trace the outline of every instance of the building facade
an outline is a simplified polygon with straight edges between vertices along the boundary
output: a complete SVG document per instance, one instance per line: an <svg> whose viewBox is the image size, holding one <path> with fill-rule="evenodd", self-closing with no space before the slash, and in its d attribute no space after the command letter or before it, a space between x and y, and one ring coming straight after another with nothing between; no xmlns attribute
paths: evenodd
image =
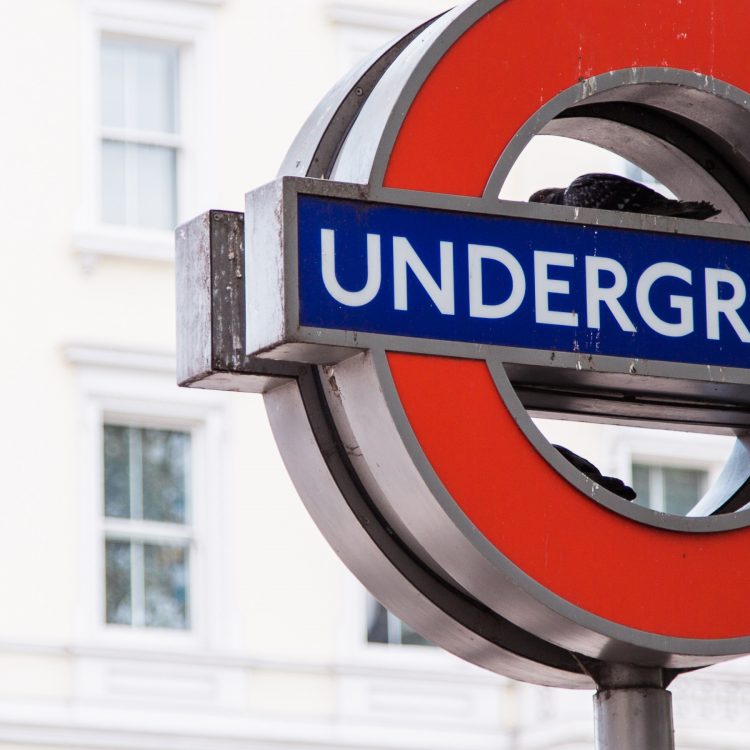
<svg viewBox="0 0 750 750"><path fill-rule="evenodd" d="M590 694L527 686L481 670L431 646L375 603L333 555L305 512L275 451L260 396L177 389L174 382L174 226L209 208L242 209L244 192L272 179L303 120L334 82L363 56L451 4L440 0L281 0L6 0L0 4L2 203L6 229L0 301L4 317L3 416L4 513L0 534L0 748L55 748L220 750L224 748L343 749L580 750L594 746ZM552 422L545 425L551 440L575 447L606 471L634 482L657 510L681 491L689 504L722 465L727 445L720 438ZM674 687L679 748L686 750L747 748L750 729L750 671L742 660L679 679ZM536 145L507 184L503 196L522 199L546 180L576 176L584 162L627 170L609 154L560 150L553 140Z"/></svg>

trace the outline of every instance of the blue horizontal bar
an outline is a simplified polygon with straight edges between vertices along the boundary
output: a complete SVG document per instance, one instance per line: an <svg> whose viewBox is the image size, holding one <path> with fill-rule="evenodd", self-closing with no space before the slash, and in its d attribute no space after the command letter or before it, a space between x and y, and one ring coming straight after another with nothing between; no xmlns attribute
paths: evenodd
<svg viewBox="0 0 750 750"><path fill-rule="evenodd" d="M750 362L750 303L745 290L750 276L750 245L739 241L433 209L299 194L298 203L299 322L301 326L440 340L720 366L747 367Z"/></svg>

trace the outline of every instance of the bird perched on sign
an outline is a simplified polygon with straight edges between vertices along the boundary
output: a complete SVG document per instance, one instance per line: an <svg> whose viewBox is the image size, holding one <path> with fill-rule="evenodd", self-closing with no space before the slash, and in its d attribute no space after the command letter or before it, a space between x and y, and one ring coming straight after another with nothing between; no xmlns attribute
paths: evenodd
<svg viewBox="0 0 750 750"><path fill-rule="evenodd" d="M594 464L565 447L560 445L553 445L560 453L569 462L582 473L596 483L625 499L630 501L636 498L636 492L617 477L603 475Z"/></svg>
<svg viewBox="0 0 750 750"><path fill-rule="evenodd" d="M601 173L591 173L579 176L565 188L548 188L537 191L529 197L530 202L564 205L578 207L592 208L703 220L719 214L720 210L707 201L685 201L667 198L654 190L627 178L613 174Z"/></svg>
<svg viewBox="0 0 750 750"><path fill-rule="evenodd" d="M720 213L709 201L685 201L667 198L656 191L628 178L606 173L590 173L579 176L565 188L548 188L537 191L528 200L532 202L600 209L704 220ZM561 445L554 445L560 454L577 469L593 481L630 502L636 498L636 492L618 478L603 475L593 463Z"/></svg>

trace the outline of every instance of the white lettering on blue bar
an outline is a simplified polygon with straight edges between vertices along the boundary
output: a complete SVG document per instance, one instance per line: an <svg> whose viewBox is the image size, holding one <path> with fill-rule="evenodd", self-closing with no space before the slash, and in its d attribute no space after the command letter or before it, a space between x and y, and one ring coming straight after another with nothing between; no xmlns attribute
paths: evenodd
<svg viewBox="0 0 750 750"><path fill-rule="evenodd" d="M750 342L750 331L740 317L737 310L745 303L747 295L743 279L737 274L727 269L705 268L707 323L707 338L714 340L720 340L720 316L723 314L741 341L746 343ZM731 298L719 299L719 283L729 284L734 292Z"/></svg>
<svg viewBox="0 0 750 750"><path fill-rule="evenodd" d="M750 302L747 298L747 281L750 277L750 243L733 240L469 213L311 196L298 196L299 324L311 328L371 332L394 336L686 362L745 367L750 363Z"/></svg>
<svg viewBox="0 0 750 750"><path fill-rule="evenodd" d="M470 317L496 319L510 316L523 304L526 291L526 278L519 261L504 248L469 243L467 247ZM394 310L408 311L407 269L411 271L436 307L444 315L455 315L454 258L453 242L439 242L440 264L440 283L436 281L407 238L396 236L391 239L393 266ZM628 288L628 277L624 267L614 259L601 256L584 256L588 328L601 328L600 308L604 303L623 331L636 332L635 326L619 301ZM658 280L669 276L692 286L692 271L676 263L660 262L648 267L639 277L636 287L637 308L643 321L655 332L670 337L684 336L694 331L693 299L685 295L669 295L670 307L680 313L678 322L668 322L655 313L650 300L652 288ZM737 313L746 300L746 285L739 275L726 269L705 268L707 322L707 338L720 339L720 317L724 316L742 342L750 342L750 331ZM321 229L321 266L325 288L335 300L348 307L360 307L373 301L381 288L381 235L367 234L366 284L358 291L345 290L338 282L335 269L335 230ZM547 325L578 326L578 312L554 310L550 307L550 295L570 296L571 289L569 280L550 278L550 267L574 268L575 256L569 253L536 251L534 255L534 291L536 322ZM483 300L483 264L485 260L497 261L507 270L511 278L511 294L501 303L486 304ZM607 288L600 285L601 271L608 271L614 278L614 283ZM733 296L723 299L719 297L719 283L731 285Z"/></svg>
<svg viewBox="0 0 750 750"><path fill-rule="evenodd" d="M367 243L366 284L358 291L345 290L338 282L335 269L335 231L330 229L321 229L321 256L322 276L326 289L336 301L351 307L359 307L367 304L375 298L381 286L381 243L380 236L375 234L367 234Z"/></svg>
<svg viewBox="0 0 750 750"><path fill-rule="evenodd" d="M468 248L469 278L469 296L470 316L475 318L498 319L507 317L517 311L523 302L526 290L526 280L522 267L515 257L506 250L499 247L475 244L469 243ZM511 279L511 290L505 301L491 304L484 303L483 280L483 264L485 260L498 262L503 265L510 275Z"/></svg>
<svg viewBox="0 0 750 750"><path fill-rule="evenodd" d="M439 242L440 262L440 284L436 282L406 237L392 237L394 278L394 309L408 311L407 268L410 269L439 311L445 315L453 315L455 311L454 276L453 269L453 243L443 241Z"/></svg>

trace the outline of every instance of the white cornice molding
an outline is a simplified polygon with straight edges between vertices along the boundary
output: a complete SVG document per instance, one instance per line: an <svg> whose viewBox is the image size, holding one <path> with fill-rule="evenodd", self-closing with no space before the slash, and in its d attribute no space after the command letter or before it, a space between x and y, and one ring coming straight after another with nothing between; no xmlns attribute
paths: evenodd
<svg viewBox="0 0 750 750"><path fill-rule="evenodd" d="M220 652L191 649L138 648L130 645L66 644L60 642L41 642L0 640L0 653L35 656L68 657L83 659L122 661L151 664L158 663L223 668L235 668L274 672L346 676L346 677L430 680L446 681L456 684L496 687L507 682L506 678L458 662L446 663L440 658L433 663L420 660L416 663L408 659L408 654L400 654L403 658L383 661L382 652L336 662L311 658L286 659L281 657L249 655L238 652Z"/></svg>
<svg viewBox="0 0 750 750"><path fill-rule="evenodd" d="M0 702L0 743L21 746L31 745L60 748L89 748L121 750L267 750L271 747L281 750L371 750L375 747L384 750L448 750L459 745L467 750L501 750L509 747L505 737L492 728L481 727L477 732L463 726L460 732L434 728L393 726L355 722L308 718L285 722L276 717L244 717L233 714L206 715L198 713L164 712L157 718L150 712L89 707L77 709L74 714L64 708Z"/></svg>
<svg viewBox="0 0 750 750"><path fill-rule="evenodd" d="M383 9L376 6L365 6L343 2L334 2L326 7L326 16L330 22L344 26L352 26L395 33L409 31L427 19L423 15L411 12L395 11Z"/></svg>
<svg viewBox="0 0 750 750"><path fill-rule="evenodd" d="M175 371L176 359L174 354L165 352L128 350L94 346L82 344L69 344L63 348L64 356L69 363L76 366L134 370L173 374Z"/></svg>
<svg viewBox="0 0 750 750"><path fill-rule="evenodd" d="M85 271L93 270L99 258L114 258L174 264L174 238L172 232L126 230L107 228L101 228L88 231L78 231L74 234L72 249L81 259Z"/></svg>
<svg viewBox="0 0 750 750"><path fill-rule="evenodd" d="M84 0L84 9L97 18L106 22L129 22L159 24L173 27L176 32L178 27L201 29L211 22L215 12L226 4L226 0Z"/></svg>

